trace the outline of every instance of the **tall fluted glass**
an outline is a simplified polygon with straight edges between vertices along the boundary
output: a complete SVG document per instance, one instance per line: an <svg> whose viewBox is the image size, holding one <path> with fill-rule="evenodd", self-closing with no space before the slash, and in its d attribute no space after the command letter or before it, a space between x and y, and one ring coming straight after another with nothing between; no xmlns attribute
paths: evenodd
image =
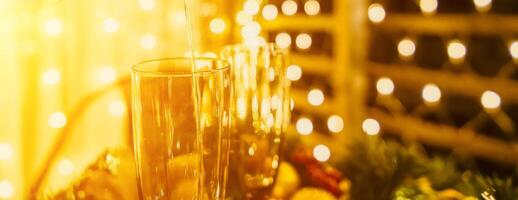
<svg viewBox="0 0 518 200"><path fill-rule="evenodd" d="M134 147L140 199L149 200L167 199L172 200L213 200L225 199L225 192L229 162L230 140L230 107L231 79L229 66L227 62L221 60L205 58L196 58L196 69L192 70L190 58L172 58L142 62L132 68L133 123Z"/></svg>
<svg viewBox="0 0 518 200"><path fill-rule="evenodd" d="M239 188L241 190L233 195L244 195L237 198L258 199L267 199L275 182L282 155L281 151L285 132L289 123L290 113L289 104L289 81L286 77L286 57L284 52L272 43L253 47L242 45L227 46L220 55L232 65L232 91L232 149L231 160L232 190Z"/></svg>

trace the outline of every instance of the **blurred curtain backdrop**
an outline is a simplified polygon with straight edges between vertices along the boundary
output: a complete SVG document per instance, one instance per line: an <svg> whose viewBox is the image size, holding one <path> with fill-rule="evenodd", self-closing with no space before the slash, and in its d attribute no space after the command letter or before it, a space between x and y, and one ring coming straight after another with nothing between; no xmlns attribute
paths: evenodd
<svg viewBox="0 0 518 200"><path fill-rule="evenodd" d="M0 197L11 199L24 199L29 186L61 129L70 119L68 115L85 96L120 79L128 76L132 65L143 60L160 57L183 56L187 50L186 25L183 1L149 0L94 0L90 1L68 0L0 0L0 64L2 71L0 75L0 173ZM91 106L81 118L79 124L72 129L71 136L52 167L45 185L45 191L56 191L80 175L82 170L107 148L117 148L127 146L127 115L126 102L119 88L104 95ZM199 32L195 30L195 40L199 41ZM191 1L196 9L197 1ZM197 16L195 8L192 15ZM194 27L198 29L197 20Z"/></svg>

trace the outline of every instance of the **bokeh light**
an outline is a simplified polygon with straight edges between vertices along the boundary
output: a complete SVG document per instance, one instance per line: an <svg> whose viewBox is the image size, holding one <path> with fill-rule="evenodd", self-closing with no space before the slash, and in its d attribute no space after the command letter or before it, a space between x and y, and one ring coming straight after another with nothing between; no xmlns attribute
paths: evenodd
<svg viewBox="0 0 518 200"><path fill-rule="evenodd" d="M220 34L224 32L226 28L226 24L224 20L220 18L214 18L216 19L212 19L209 25L210 29L211 32L216 34Z"/></svg>
<svg viewBox="0 0 518 200"><path fill-rule="evenodd" d="M481 97L481 103L484 108L491 110L497 109L500 107L501 103L501 99L499 95L495 92L491 91L485 91Z"/></svg>
<svg viewBox="0 0 518 200"><path fill-rule="evenodd" d="M248 47L252 47L254 48L258 46L266 44L266 40L263 37L259 36L254 36L256 37L251 37L245 38L244 44ZM275 73L274 71L270 71L269 78L273 78L270 80L274 80Z"/></svg>
<svg viewBox="0 0 518 200"><path fill-rule="evenodd" d="M307 14L313 16L319 14L320 10L320 3L318 1L314 0L308 0L304 5L304 10L306 13Z"/></svg>
<svg viewBox="0 0 518 200"><path fill-rule="evenodd" d="M315 146L313 150L313 155L315 159L321 162L325 162L328 161L331 155L330 149L326 146L321 144L316 146Z"/></svg>
<svg viewBox="0 0 518 200"><path fill-rule="evenodd" d="M372 23L379 23L383 21L385 18L386 13L385 10L381 4L377 3L374 3L370 5L368 9L368 17Z"/></svg>
<svg viewBox="0 0 518 200"><path fill-rule="evenodd" d="M301 118L297 121L296 125L296 128L299 133L299 134L304 135L310 135L312 133L313 129L313 124L311 120L307 118Z"/></svg>
<svg viewBox="0 0 518 200"><path fill-rule="evenodd" d="M7 180L4 180L0 181L0 199L9 199L13 197L14 193L14 187L11 182L10 182Z"/></svg>
<svg viewBox="0 0 518 200"><path fill-rule="evenodd" d="M123 115L124 114L126 110L126 106L125 106L124 102L123 102L119 100L115 100L115 101L110 102L109 107L108 109L110 114L113 116L119 117Z"/></svg>
<svg viewBox="0 0 518 200"><path fill-rule="evenodd" d="M99 80L104 83L110 83L115 81L117 77L117 73L115 69L112 67L101 67L99 70Z"/></svg>
<svg viewBox="0 0 518 200"><path fill-rule="evenodd" d="M258 22L253 21L251 22L246 24L241 30L241 34L243 38L252 38L256 37L260 34L261 28L261 27Z"/></svg>
<svg viewBox="0 0 518 200"><path fill-rule="evenodd" d="M247 0L243 5L243 11L247 14L252 16L258 14L259 10L259 3L255 0Z"/></svg>
<svg viewBox="0 0 518 200"><path fill-rule="evenodd" d="M42 81L46 84L50 85L54 85L58 84L61 80L61 75L60 71L54 68L53 69L49 69L43 73L42 77Z"/></svg>
<svg viewBox="0 0 518 200"><path fill-rule="evenodd" d="M457 63L463 61L467 51L465 45L458 40L453 40L448 43L447 51L451 61L454 63Z"/></svg>
<svg viewBox="0 0 518 200"><path fill-rule="evenodd" d="M307 49L311 47L312 43L312 39L310 35L305 33L301 33L303 34L299 34L296 38L296 46L300 49Z"/></svg>
<svg viewBox="0 0 518 200"><path fill-rule="evenodd" d="M276 6L272 4L268 4L263 7L262 14L263 18L270 21L275 19L278 15L278 10Z"/></svg>
<svg viewBox="0 0 518 200"><path fill-rule="evenodd" d="M147 50L150 50L155 48L157 41L156 37L152 34L146 34L142 36L141 35L140 43L141 47Z"/></svg>
<svg viewBox="0 0 518 200"><path fill-rule="evenodd" d="M475 7L476 8L478 12L484 13L490 10L492 5L492 0L473 0Z"/></svg>
<svg viewBox="0 0 518 200"><path fill-rule="evenodd" d="M370 118L365 120L364 121L362 124L362 128L364 132L368 135L378 135L380 131L380 127L379 122L374 119Z"/></svg>
<svg viewBox="0 0 518 200"><path fill-rule="evenodd" d="M433 84L429 84L425 85L422 91L422 97L426 102L431 103L436 103L440 101L441 97L441 91L437 85Z"/></svg>
<svg viewBox="0 0 518 200"><path fill-rule="evenodd" d="M148 11L152 10L155 6L155 0L139 0L139 6L142 10L147 11Z"/></svg>
<svg viewBox="0 0 518 200"><path fill-rule="evenodd" d="M282 5L281 7L282 11L285 15L290 16L296 14L298 9L298 6L296 2L292 0L285 0Z"/></svg>
<svg viewBox="0 0 518 200"><path fill-rule="evenodd" d="M174 27L178 27L185 28L187 24L186 15L184 11L171 11L168 16L170 24Z"/></svg>
<svg viewBox="0 0 518 200"><path fill-rule="evenodd" d="M510 44L509 49L509 51L511 55L513 58L514 59L518 59L518 41L514 41Z"/></svg>
<svg viewBox="0 0 518 200"><path fill-rule="evenodd" d="M44 30L47 34L52 36L56 36L62 33L63 29L63 23L61 19L57 18L51 18L53 19L48 19L44 24Z"/></svg>
<svg viewBox="0 0 518 200"><path fill-rule="evenodd" d="M395 88L393 81L389 78L385 77L383 77L379 79L376 84L376 88L379 94L386 95L391 95L393 92Z"/></svg>
<svg viewBox="0 0 518 200"><path fill-rule="evenodd" d="M0 161L8 160L12 158L13 154L13 149L11 145L6 143L0 143Z"/></svg>
<svg viewBox="0 0 518 200"><path fill-rule="evenodd" d="M343 118L337 115L333 115L329 117L327 121L327 125L329 130L330 131L334 133L338 133L342 131L344 127L344 123Z"/></svg>
<svg viewBox="0 0 518 200"><path fill-rule="evenodd" d="M243 11L241 11L236 14L236 20L238 24L243 25L247 25L245 24L250 23L253 19L253 17L252 16L247 14Z"/></svg>
<svg viewBox="0 0 518 200"><path fill-rule="evenodd" d="M107 33L116 33L119 28L119 23L116 19L112 18L105 18L107 19L103 20L102 27L103 25L103 30Z"/></svg>
<svg viewBox="0 0 518 200"><path fill-rule="evenodd" d="M400 56L407 57L413 56L416 50L416 47L415 42L408 38L405 38L401 40L398 45L398 51Z"/></svg>
<svg viewBox="0 0 518 200"><path fill-rule="evenodd" d="M296 65L290 65L287 69L287 78L292 81L296 81L301 79L300 78L302 77L302 70L300 66Z"/></svg>
<svg viewBox="0 0 518 200"><path fill-rule="evenodd" d="M438 5L438 1L436 0L420 0L419 3L420 8L422 13L426 15L431 15L435 13L436 13Z"/></svg>
<svg viewBox="0 0 518 200"><path fill-rule="evenodd" d="M54 112L49 116L48 121L49 126L53 128L61 128L65 126L67 122L67 118L63 112Z"/></svg>
<svg viewBox="0 0 518 200"><path fill-rule="evenodd" d="M69 175L73 173L75 168L74 163L70 160L65 158L59 161L57 167L58 173L63 176L65 176Z"/></svg>
<svg viewBox="0 0 518 200"><path fill-rule="evenodd" d="M307 99L310 104L314 106L318 106L322 104L324 101L324 93L319 89L312 89L308 94Z"/></svg>
<svg viewBox="0 0 518 200"><path fill-rule="evenodd" d="M287 33L279 33L276 37L276 39L275 40L277 45L281 48L286 48L290 47L292 41L291 36Z"/></svg>

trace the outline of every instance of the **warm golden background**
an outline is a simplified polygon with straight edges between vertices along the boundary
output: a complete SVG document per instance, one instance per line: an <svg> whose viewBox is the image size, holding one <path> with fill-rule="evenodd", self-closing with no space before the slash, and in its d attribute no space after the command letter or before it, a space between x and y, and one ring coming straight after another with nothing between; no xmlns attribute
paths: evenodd
<svg viewBox="0 0 518 200"><path fill-rule="evenodd" d="M225 45L240 42L251 43L265 41L276 42L280 47L291 49L291 64L288 69L288 76L293 82L292 97L293 107L291 135L312 149L317 161L332 162L347 156L344 146L354 138L381 137L422 143L433 150L476 157L492 163L515 166L518 159L516 128L518 121L518 85L516 72L518 60L518 4L511 0L400 0L369 1L365 0L191 0L196 52L200 55L213 56ZM130 147L126 88L124 84L133 63L151 58L186 55L188 51L183 0L0 0L0 132L0 199L25 199L51 150L57 141L65 141L50 166L44 186L46 191L53 192L62 188L80 175L84 168L108 148ZM121 87L111 89L94 99L87 99L114 84L121 80ZM86 112L80 116L73 113L83 107ZM63 130L69 132L68 139L62 140ZM69 127L71 121L79 122Z"/></svg>

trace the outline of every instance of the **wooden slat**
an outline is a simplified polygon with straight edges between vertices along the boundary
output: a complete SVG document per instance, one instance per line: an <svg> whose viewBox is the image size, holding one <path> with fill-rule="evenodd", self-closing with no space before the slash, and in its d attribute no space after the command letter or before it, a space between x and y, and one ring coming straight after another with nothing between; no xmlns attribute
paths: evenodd
<svg viewBox="0 0 518 200"><path fill-rule="evenodd" d="M382 130L390 130L382 133L393 134L408 139L414 140L425 144L457 151L480 157L492 161L507 164L518 165L518 144L506 142L496 139L468 130L459 130L453 127L430 123L408 116L391 116L378 109L371 109L367 115L379 121L381 125Z"/></svg>
<svg viewBox="0 0 518 200"><path fill-rule="evenodd" d="M265 21L261 23L263 28L267 30L282 31L323 31L332 32L334 27L335 20L331 16L327 15L314 16L300 15L294 16L280 16L273 21Z"/></svg>
<svg viewBox="0 0 518 200"><path fill-rule="evenodd" d="M366 69L369 74L379 77L380 76L385 76L389 77L395 81L397 86L405 87L419 91L426 84L433 83L439 86L443 92L449 93L462 94L477 99L487 90L492 90L499 94L502 98L502 102L518 102L518 81L509 80L504 78L497 78L483 77L472 74L458 74L451 72L438 71L423 69L415 66L387 65L373 63L369 63Z"/></svg>
<svg viewBox="0 0 518 200"><path fill-rule="evenodd" d="M322 76L327 76L332 73L332 68L335 67L333 62L332 59L326 56L314 55L305 55L293 53L290 55L291 59L291 63L296 64L302 67L304 73L314 74Z"/></svg>
<svg viewBox="0 0 518 200"><path fill-rule="evenodd" d="M386 19L378 25L373 25L376 27L380 27L387 31L403 31L413 33L427 33L447 35L456 34L465 34L469 35L474 33L485 34L496 34L500 35L508 33L509 34L513 34L518 33L518 16L506 15L475 15L453 14L441 14L429 17L413 14L391 14L393 13L387 15Z"/></svg>

